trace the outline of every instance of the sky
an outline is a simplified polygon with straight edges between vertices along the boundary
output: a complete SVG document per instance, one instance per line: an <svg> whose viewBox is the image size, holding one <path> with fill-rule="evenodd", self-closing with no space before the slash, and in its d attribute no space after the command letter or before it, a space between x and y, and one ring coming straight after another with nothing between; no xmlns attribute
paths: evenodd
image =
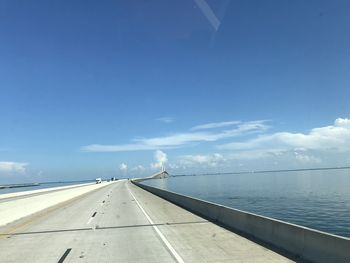
<svg viewBox="0 0 350 263"><path fill-rule="evenodd" d="M346 0L289 1L285 0L254 1L238 0L216 0L40 1L2 0L0 4L0 183L92 179L96 177L137 177L150 175L160 169L162 163L171 174L337 166L350 165L350 15L350 2Z"/></svg>

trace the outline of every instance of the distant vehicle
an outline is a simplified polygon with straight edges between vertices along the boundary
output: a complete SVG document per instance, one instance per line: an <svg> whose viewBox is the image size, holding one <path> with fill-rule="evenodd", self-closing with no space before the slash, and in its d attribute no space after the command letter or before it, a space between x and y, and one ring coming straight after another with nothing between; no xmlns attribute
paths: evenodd
<svg viewBox="0 0 350 263"><path fill-rule="evenodd" d="M100 178L96 178L96 184L102 183L102 179Z"/></svg>
<svg viewBox="0 0 350 263"><path fill-rule="evenodd" d="M116 177L111 177L111 181L116 181L117 180Z"/></svg>

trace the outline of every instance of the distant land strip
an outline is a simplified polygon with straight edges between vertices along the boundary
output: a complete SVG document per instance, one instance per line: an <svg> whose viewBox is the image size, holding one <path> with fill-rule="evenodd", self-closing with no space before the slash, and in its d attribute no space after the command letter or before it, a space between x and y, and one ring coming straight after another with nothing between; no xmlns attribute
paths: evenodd
<svg viewBox="0 0 350 263"><path fill-rule="evenodd" d="M91 180L87 180L69 181L55 181L49 182L31 183L26 183L12 184L8 184L0 185L0 189L15 188L26 187L30 187L42 185L49 184L64 184L77 183L94 182L94 180L89 179Z"/></svg>
<svg viewBox="0 0 350 263"><path fill-rule="evenodd" d="M12 184L4 185L0 185L0 189L12 188L27 187L38 186L41 184L37 183L26 183L22 184Z"/></svg>
<svg viewBox="0 0 350 263"><path fill-rule="evenodd" d="M238 174L242 174L261 173L270 173L285 172L289 172L308 171L316 171L329 170L333 170L350 169L350 166L342 166L340 167L325 167L309 168L289 169L269 170L261 170L253 171L255 170L247 171L227 172L206 173L190 174L177 174L171 175L170 173L169 177L173 177L190 176L197 176L216 175L223 175Z"/></svg>

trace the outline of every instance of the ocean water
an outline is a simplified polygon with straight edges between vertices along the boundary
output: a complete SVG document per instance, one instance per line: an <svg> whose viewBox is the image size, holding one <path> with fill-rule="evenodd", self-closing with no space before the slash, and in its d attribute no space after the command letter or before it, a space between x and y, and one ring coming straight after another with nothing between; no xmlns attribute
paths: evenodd
<svg viewBox="0 0 350 263"><path fill-rule="evenodd" d="M3 194L10 193L27 191L43 189L48 188L58 187L71 185L89 183L86 181L82 182L63 182L47 183L43 183L39 185L35 186L22 187L14 188L8 188L0 189L0 195ZM92 180L91 182L93 182Z"/></svg>
<svg viewBox="0 0 350 263"><path fill-rule="evenodd" d="M319 230L346 237L350 237L350 169L344 169L340 170L276 172L218 175L194 176L171 177L163 179L144 181L145 184L172 191L242 210L278 219Z"/></svg>

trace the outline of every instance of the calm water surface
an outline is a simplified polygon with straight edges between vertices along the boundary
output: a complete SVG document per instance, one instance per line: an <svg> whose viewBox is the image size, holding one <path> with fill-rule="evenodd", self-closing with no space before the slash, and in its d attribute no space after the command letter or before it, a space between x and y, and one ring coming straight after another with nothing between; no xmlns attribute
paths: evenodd
<svg viewBox="0 0 350 263"><path fill-rule="evenodd" d="M314 171L281 172L222 175L193 176L171 177L164 179L146 181L145 184L180 193L235 208L286 221L342 236L350 237L350 169L342 170Z"/></svg>

